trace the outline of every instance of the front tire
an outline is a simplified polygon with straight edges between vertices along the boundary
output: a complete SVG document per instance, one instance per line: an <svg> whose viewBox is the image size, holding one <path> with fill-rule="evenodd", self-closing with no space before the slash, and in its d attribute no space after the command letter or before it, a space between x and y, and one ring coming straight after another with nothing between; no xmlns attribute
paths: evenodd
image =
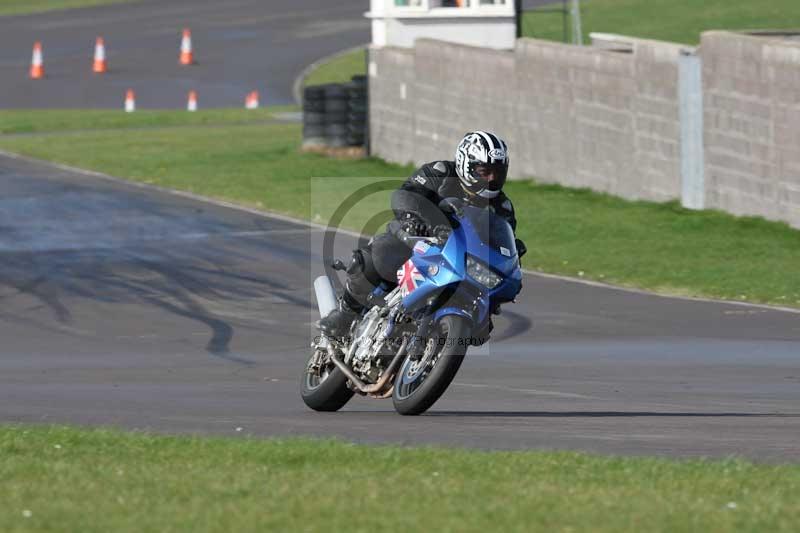
<svg viewBox="0 0 800 533"><path fill-rule="evenodd" d="M306 405L315 411L326 412L338 411L351 399L355 392L347 386L347 378L341 370L332 363L316 372L312 371L307 364L302 380L301 389L301 396ZM316 356L312 354L309 361Z"/></svg>
<svg viewBox="0 0 800 533"><path fill-rule="evenodd" d="M431 407L445 391L452 381L460 367L467 350L471 332L471 323L462 317L449 315L442 318L435 326L426 350L434 349L430 362L423 367L410 355L406 357L395 379L393 394L393 403L396 411L402 415L419 415Z"/></svg>

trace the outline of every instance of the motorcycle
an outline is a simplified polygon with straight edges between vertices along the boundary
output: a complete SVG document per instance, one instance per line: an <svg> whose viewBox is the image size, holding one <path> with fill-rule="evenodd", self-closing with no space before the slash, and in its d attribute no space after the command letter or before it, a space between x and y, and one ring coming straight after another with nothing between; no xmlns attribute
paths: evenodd
<svg viewBox="0 0 800 533"><path fill-rule="evenodd" d="M434 236L412 236L398 220L389 223L388 230L413 250L410 258L397 272L397 285L393 287L383 284L376 288L346 338L330 338L322 334L315 338L303 378L301 396L308 407L317 411L338 411L357 393L375 398L392 398L395 410L402 415L418 415L430 408L447 389L460 367L469 346L485 344L492 327L491 315L500 313L501 304L512 302L521 289L522 273L514 232L508 222L490 209L471 206L458 199L445 199L440 206L450 222L433 230ZM313 282L320 314L323 318L336 307L338 301L328 276L321 276ZM334 268L341 271L345 266L338 260Z"/></svg>

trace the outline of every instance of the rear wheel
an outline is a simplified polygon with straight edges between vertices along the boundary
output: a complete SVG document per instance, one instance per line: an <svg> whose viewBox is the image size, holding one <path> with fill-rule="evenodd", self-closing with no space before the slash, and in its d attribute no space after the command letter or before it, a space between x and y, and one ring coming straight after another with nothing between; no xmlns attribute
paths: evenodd
<svg viewBox="0 0 800 533"><path fill-rule="evenodd" d="M317 365L311 365L317 356L316 352L310 358L303 376L301 388L301 395L305 404L313 410L326 412L337 411L347 403L354 396L354 391L347 387L347 377L333 363Z"/></svg>
<svg viewBox="0 0 800 533"><path fill-rule="evenodd" d="M452 315L443 317L435 326L422 355L409 354L404 361L395 379L393 395L393 401L396 411L403 415L417 415L423 413L433 405L445 391L454 378L462 363L467 350L471 331L470 323L464 318Z"/></svg>

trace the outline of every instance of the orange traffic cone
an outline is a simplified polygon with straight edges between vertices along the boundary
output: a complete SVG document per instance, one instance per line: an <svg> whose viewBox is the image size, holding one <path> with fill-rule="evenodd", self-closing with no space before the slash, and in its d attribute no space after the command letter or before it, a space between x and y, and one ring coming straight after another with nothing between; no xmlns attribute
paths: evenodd
<svg viewBox="0 0 800 533"><path fill-rule="evenodd" d="M259 106L259 95L258 91L253 91L248 94L245 101L245 105L246 109L257 109Z"/></svg>
<svg viewBox="0 0 800 533"><path fill-rule="evenodd" d="M194 62L192 49L191 32L188 28L183 30L183 34L181 44L179 63L182 65L192 65Z"/></svg>
<svg viewBox="0 0 800 533"><path fill-rule="evenodd" d="M40 79L44 77L44 68L43 63L42 46L40 41L36 41L33 48L32 61L30 69L30 79Z"/></svg>
<svg viewBox="0 0 800 533"><path fill-rule="evenodd" d="M104 41L102 37L97 37L96 42L94 55L93 70L94 73L104 73L107 71L107 67L105 50Z"/></svg>
<svg viewBox="0 0 800 533"><path fill-rule="evenodd" d="M125 103L124 106L125 112L134 112L136 107L135 102L135 94L132 89L128 89L126 93Z"/></svg>
<svg viewBox="0 0 800 533"><path fill-rule="evenodd" d="M187 111L193 112L197 110L198 106L197 101L197 94L195 90L191 90L188 95L187 107Z"/></svg>

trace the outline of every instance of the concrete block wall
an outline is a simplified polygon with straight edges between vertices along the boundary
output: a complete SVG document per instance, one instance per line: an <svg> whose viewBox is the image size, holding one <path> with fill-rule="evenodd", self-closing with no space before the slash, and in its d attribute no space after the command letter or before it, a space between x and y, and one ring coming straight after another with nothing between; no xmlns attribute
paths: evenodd
<svg viewBox="0 0 800 533"><path fill-rule="evenodd" d="M484 124L484 129L509 130L508 125L514 122L514 56L513 52L499 51L428 40L418 40L415 48L414 93L416 158L419 162L445 158L453 158L456 145L466 132L476 129L475 124ZM508 83L497 82L508 79ZM473 66L465 69L466 64Z"/></svg>
<svg viewBox="0 0 800 533"><path fill-rule="evenodd" d="M513 53L419 39L414 49L373 48L371 59L371 141L374 154L392 161L418 163L452 156L455 145L466 131L480 128L494 130L510 141L512 179L534 177L543 181L598 190L626 198L660 201L680 199L682 186L679 60L684 47L678 44L625 38L626 52L527 39L519 40ZM758 215L800 228L800 41L721 32L704 33L699 53L702 64L703 119L702 126L704 161L699 191L705 190L705 206L741 215Z"/></svg>
<svg viewBox="0 0 800 533"><path fill-rule="evenodd" d="M480 128L495 131L505 137L511 146L512 178L536 177L544 181L594 189L634 199L666 200L680 195L679 127L677 97L677 45L636 40L631 54L529 39L520 40L514 52L498 51L422 39L409 54L404 50L389 48L372 49L372 153L393 161L418 163L452 156L456 144L465 132ZM414 140L393 138L411 126ZM406 84L406 99L398 100L398 85ZM396 119L404 123L395 125L385 123Z"/></svg>
<svg viewBox="0 0 800 533"><path fill-rule="evenodd" d="M724 210L739 215L756 215L775 220L781 220L800 228L800 42L724 32L708 32L703 34L701 44L703 64L705 171L706 197L707 206Z"/></svg>
<svg viewBox="0 0 800 533"><path fill-rule="evenodd" d="M635 144L635 159L631 169L635 174L628 179L628 185L639 182L641 187L639 197L657 201L672 200L681 197L681 151L680 140L679 74L678 61L684 46L671 43L643 40L633 40L634 50L635 95L633 101Z"/></svg>
<svg viewBox="0 0 800 533"><path fill-rule="evenodd" d="M678 82L678 59L681 47L668 43L629 39L630 51L623 53L599 48L570 46L551 42L524 39L519 41L516 53L517 100L516 124L512 128L518 141L515 146L523 165L516 173L570 186L586 187L632 199L667 200L680 195L680 176Z"/></svg>
<svg viewBox="0 0 800 533"><path fill-rule="evenodd" d="M415 145L415 136L414 132L415 112L411 104L414 100L412 96L414 75L414 55L413 50L386 47L370 49L369 83L370 141L373 153L388 160L404 164L414 161Z"/></svg>

